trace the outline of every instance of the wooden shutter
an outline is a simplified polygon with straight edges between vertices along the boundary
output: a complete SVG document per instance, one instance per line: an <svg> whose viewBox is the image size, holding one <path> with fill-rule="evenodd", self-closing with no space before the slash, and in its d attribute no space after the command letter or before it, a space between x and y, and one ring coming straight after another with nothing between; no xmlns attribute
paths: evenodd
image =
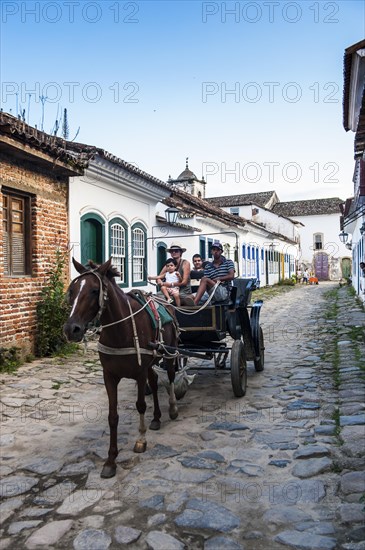
<svg viewBox="0 0 365 550"><path fill-rule="evenodd" d="M4 262L4 274L9 276L14 275L22 275L26 274L26 207L28 199L26 197L16 196L11 194L3 193L3 240Z"/></svg>
<svg viewBox="0 0 365 550"><path fill-rule="evenodd" d="M23 198L11 198L11 215L12 237L12 269L13 275L21 275L25 273L25 225L24 221L25 213L25 202Z"/></svg>
<svg viewBox="0 0 365 550"><path fill-rule="evenodd" d="M3 195L3 251L4 271L4 275L10 275L10 259L9 238L9 233L8 235L9 227L9 218L8 197L5 195Z"/></svg>

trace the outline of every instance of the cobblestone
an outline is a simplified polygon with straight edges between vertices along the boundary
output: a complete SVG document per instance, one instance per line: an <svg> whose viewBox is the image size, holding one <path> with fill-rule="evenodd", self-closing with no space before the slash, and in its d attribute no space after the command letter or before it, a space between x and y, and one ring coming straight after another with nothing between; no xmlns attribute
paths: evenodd
<svg viewBox="0 0 365 550"><path fill-rule="evenodd" d="M363 451L365 444L364 383L364 333L353 327L365 326L365 314L346 287L339 288L331 282L313 286L296 286L292 291L265 302L260 316L265 338L265 370L257 373L248 362L248 389L242 400L233 396L229 369L215 371L211 362L188 359L197 375L186 396L179 402L179 418L173 422L168 419L168 398L164 387L159 390L162 418L161 431L147 431L148 450L140 456L131 452L138 433L138 415L135 410L136 390L134 381L122 380L119 389L118 468L114 479L100 479L100 473L109 445L108 404L95 345L91 344L85 355L38 360L23 366L13 375L1 375L0 419L1 483L0 525L1 549L116 549L125 544L136 550L210 549L279 550L283 548L353 550L365 548L363 495L365 491ZM147 396L147 418L151 418L152 400ZM334 319L331 307L335 301L337 314Z"/></svg>

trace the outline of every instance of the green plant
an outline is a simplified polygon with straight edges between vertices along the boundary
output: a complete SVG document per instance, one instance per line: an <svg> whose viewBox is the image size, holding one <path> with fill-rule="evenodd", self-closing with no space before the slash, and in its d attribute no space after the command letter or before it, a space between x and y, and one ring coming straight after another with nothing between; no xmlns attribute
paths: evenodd
<svg viewBox="0 0 365 550"><path fill-rule="evenodd" d="M277 284L281 286L294 286L295 284L295 280L294 282L293 278L288 278L280 280Z"/></svg>
<svg viewBox="0 0 365 550"><path fill-rule="evenodd" d="M354 287L351 285L352 286L348 286L347 289L348 294L353 297L356 296L356 292Z"/></svg>
<svg viewBox="0 0 365 550"><path fill-rule="evenodd" d="M65 296L64 285L64 272L66 261L66 256L57 248L54 263L47 273L48 279L47 284L43 287L37 307L37 327L36 352L38 356L49 356L61 352L67 344L66 339L63 333L63 326L67 318L69 309Z"/></svg>
<svg viewBox="0 0 365 550"><path fill-rule="evenodd" d="M9 348L0 348L0 373L11 373L15 371L22 363L20 353L21 352L20 348L14 346Z"/></svg>

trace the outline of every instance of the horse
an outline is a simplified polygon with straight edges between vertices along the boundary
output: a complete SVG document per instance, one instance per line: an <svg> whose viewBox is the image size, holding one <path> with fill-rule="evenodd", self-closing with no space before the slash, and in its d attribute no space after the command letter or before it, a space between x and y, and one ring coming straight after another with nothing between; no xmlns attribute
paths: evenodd
<svg viewBox="0 0 365 550"><path fill-rule="evenodd" d="M161 330L154 328L149 314L131 293L125 293L117 284L114 278L120 274L111 264L111 258L100 266L89 260L89 266L85 267L73 258L73 264L79 275L71 281L67 294L71 310L64 326L65 337L70 341L78 342L82 340L89 323L96 319L101 322L101 333L98 344L98 348L109 405L108 419L110 430L110 444L107 459L102 468L101 478L110 478L116 474L116 459L118 455L117 438L118 415L117 410L117 400L118 384L122 378L135 379L138 385L136 407L140 416L139 436L134 446L134 452L141 453L147 449L145 415L146 407L145 394L147 379L153 396L153 419L149 427L152 431L160 429L161 424L160 420L161 416L157 392L157 375L152 367L160 362L162 357L170 381L169 398L169 415L172 420L177 419L178 413L174 388L175 368L177 367L176 354L162 351L165 345L176 349L178 344L178 330L173 309L166 304L165 308L173 319L166 323Z"/></svg>

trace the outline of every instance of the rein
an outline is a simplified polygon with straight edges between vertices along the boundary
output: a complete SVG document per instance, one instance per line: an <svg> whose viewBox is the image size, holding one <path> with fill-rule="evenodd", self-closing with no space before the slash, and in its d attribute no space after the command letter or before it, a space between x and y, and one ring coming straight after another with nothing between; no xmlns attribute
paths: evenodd
<svg viewBox="0 0 365 550"><path fill-rule="evenodd" d="M98 351L109 355L137 355L138 366L142 366L141 355L151 355L155 357L162 357L167 356L171 358L180 355L177 351L173 353L168 352L165 348L163 340L159 340L159 345L165 352L161 354L156 350L149 350L140 347L137 329L134 317L146 308L153 299L150 297L142 307L133 314L131 305L128 299L127 299L130 315L108 324L98 326L100 327L94 329L94 333L103 329L131 319L133 332L134 348L113 348L97 342L97 347ZM94 269L83 273L76 277L73 282L74 282L85 274L92 274L96 276L99 282L99 294L98 299L99 309L94 319L100 319L105 308L105 303L108 299L107 288L103 286L102 280L99 274Z"/></svg>
<svg viewBox="0 0 365 550"><path fill-rule="evenodd" d="M81 277L87 274L92 274L96 276L99 282L99 299L98 297L99 308L98 312L94 318L94 319L99 320L105 308L105 303L108 299L107 293L107 289L103 285L101 278L98 273L94 270L90 270L83 273L76 277L73 281L74 282ZM106 328L120 323L132 318L146 308L152 300L150 297L143 306L133 314L129 302L128 303L131 314L114 322L105 325L101 325L94 331L100 331Z"/></svg>

